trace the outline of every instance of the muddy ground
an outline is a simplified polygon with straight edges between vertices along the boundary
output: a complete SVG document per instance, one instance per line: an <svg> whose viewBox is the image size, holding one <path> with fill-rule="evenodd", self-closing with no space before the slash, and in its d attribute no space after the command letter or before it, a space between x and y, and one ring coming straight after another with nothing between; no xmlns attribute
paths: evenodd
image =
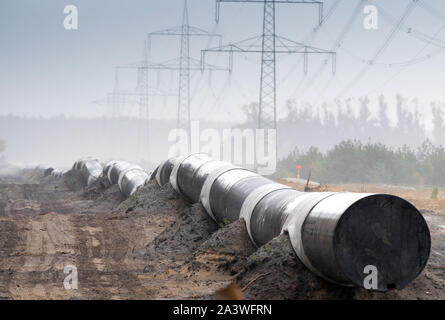
<svg viewBox="0 0 445 320"><path fill-rule="evenodd" d="M0 299L211 299L225 297L234 298L234 292L214 294L234 282L240 287L237 293L248 299L445 299L445 217L441 211L444 207L433 207L424 199L419 199L418 207L422 210L431 230L433 247L428 265L422 274L404 290L384 293L372 293L361 289L340 287L329 283L312 274L299 262L285 233L261 248L254 247L248 237L243 220L224 226L217 226L199 205L191 205L183 201L168 185L162 188L151 182L128 199L124 199L116 186L110 186L106 179L99 179L92 187L85 189L77 172L69 172L63 178L43 177L43 169L29 169L12 175L0 177ZM65 276L64 268L71 265L78 269L78 290L66 290L63 285ZM391 188L391 193L403 192L407 190ZM415 192L410 191L409 196L415 197ZM353 186L341 186L353 190ZM334 190L340 186L329 186Z"/></svg>

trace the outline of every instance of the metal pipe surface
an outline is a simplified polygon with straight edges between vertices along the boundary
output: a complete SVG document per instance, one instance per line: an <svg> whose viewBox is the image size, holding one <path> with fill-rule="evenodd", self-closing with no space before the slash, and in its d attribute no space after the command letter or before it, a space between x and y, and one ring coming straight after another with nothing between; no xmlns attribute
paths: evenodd
<svg viewBox="0 0 445 320"><path fill-rule="evenodd" d="M174 189L187 200L194 203L199 200L207 212L215 221L226 224L244 218L249 236L254 244L261 246L283 233L288 233L293 248L301 262L314 273L327 280L340 285L366 287L365 282L369 266L377 271L377 291L385 291L391 288L402 289L415 279L425 267L429 257L431 242L428 226L422 215L412 204L396 196L384 194L338 193L330 192L310 193L300 192L266 178L248 170L223 162L214 160L202 154L193 154L185 157L169 159L160 165L153 174L161 187L170 181ZM108 169L108 177L111 183L118 183L122 193L129 197L140 186L150 180L149 175L139 167L125 162L113 162ZM97 175L102 169L96 160L80 160L73 165L83 170L91 176Z"/></svg>
<svg viewBox="0 0 445 320"><path fill-rule="evenodd" d="M96 160L92 158L84 158L77 160L73 166L74 171L75 170L80 171L83 181L86 186L90 186L93 183L102 175L103 169L99 162Z"/></svg>
<svg viewBox="0 0 445 320"><path fill-rule="evenodd" d="M246 170L228 165L209 174L201 191L201 202L210 216L218 222L229 223L243 217L250 237L257 246L263 245L284 232L288 232L293 247L298 257L310 270L329 281L342 285L365 287L366 267L375 267L378 273L378 291L385 291L391 288L402 289L417 277L424 268L429 258L431 242L428 226L421 213L407 201L395 196L382 194L336 193L303 193L285 186ZM191 167L183 170L195 171Z"/></svg>
<svg viewBox="0 0 445 320"><path fill-rule="evenodd" d="M143 169L138 166L134 166L123 171L122 172L118 184L121 192L127 197L131 196L138 188L144 185L149 176Z"/></svg>
<svg viewBox="0 0 445 320"><path fill-rule="evenodd" d="M118 161L111 165L108 171L108 177L109 181L112 185L114 184L118 184L121 173L125 170L134 166L130 163L123 161Z"/></svg>
<svg viewBox="0 0 445 320"><path fill-rule="evenodd" d="M169 182L171 173L173 169L176 164L180 159L178 158L170 158L160 164L156 170L156 175L155 177L157 182L159 186L163 186Z"/></svg>
<svg viewBox="0 0 445 320"><path fill-rule="evenodd" d="M175 191L176 191L191 203L195 203L199 202L201 191L205 181L210 173L217 169L228 165L224 162L215 160L204 154L192 154L178 160L174 167L170 176L170 182Z"/></svg>

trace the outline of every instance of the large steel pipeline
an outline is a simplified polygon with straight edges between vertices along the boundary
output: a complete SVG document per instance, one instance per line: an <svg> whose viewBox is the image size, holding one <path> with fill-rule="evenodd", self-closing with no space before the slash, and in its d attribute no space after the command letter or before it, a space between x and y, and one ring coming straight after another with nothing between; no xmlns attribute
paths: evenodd
<svg viewBox="0 0 445 320"><path fill-rule="evenodd" d="M50 174L51 176L55 178L59 178L62 177L65 173L66 172L58 169L53 169Z"/></svg>
<svg viewBox="0 0 445 320"><path fill-rule="evenodd" d="M300 260L310 270L329 281L342 285L364 287L367 274L366 268L373 267L378 271L378 291L385 291L391 288L402 289L417 277L424 268L428 260L431 244L429 229L423 217L417 209L408 202L396 196L381 194L336 193L331 192L315 193L304 193L275 182L248 170L234 166L228 163L214 160L202 154L193 154L185 157L169 159L160 165L153 173L159 185L163 186L170 181L174 189L187 200L192 203L200 201L209 215L217 222L228 223L244 217L249 237L259 247L284 232L288 233L293 247ZM108 177L111 183L118 183L122 193L129 196L151 178L141 168L122 161L113 161L106 165L103 171ZM73 166L82 170L90 160L80 160Z"/></svg>
<svg viewBox="0 0 445 320"><path fill-rule="evenodd" d="M120 189L123 194L128 197L132 195L137 189L145 184L149 176L143 169L137 166L132 167L127 169L122 172L118 184Z"/></svg>
<svg viewBox="0 0 445 320"><path fill-rule="evenodd" d="M124 161L117 161L112 163L109 167L107 174L106 172L109 181L111 185L118 184L121 173L128 168L129 168L133 165L132 164Z"/></svg>
<svg viewBox="0 0 445 320"><path fill-rule="evenodd" d="M114 160L107 163L104 168L103 174L107 176L110 184L117 184L122 194L123 194L127 197L131 196L140 186L144 185L149 178L149 176L144 169L137 165L133 164L123 161L114 161Z"/></svg>
<svg viewBox="0 0 445 320"><path fill-rule="evenodd" d="M108 177L108 173L111 167L118 163L118 162L122 162L118 160L112 160L108 162L107 162L103 168L103 176L104 176Z"/></svg>
<svg viewBox="0 0 445 320"><path fill-rule="evenodd" d="M163 186L167 184L169 182L171 173L176 163L181 160L178 158L170 158L165 161L158 166L155 170L155 178L159 186Z"/></svg>
<svg viewBox="0 0 445 320"><path fill-rule="evenodd" d="M99 162L96 160L92 158L84 158L76 161L73 166L73 169L79 171L82 177L83 181L85 185L89 186L93 183L101 176L103 169Z"/></svg>
<svg viewBox="0 0 445 320"><path fill-rule="evenodd" d="M225 167L230 165L224 162L215 160L207 156L206 154L196 153L178 159L171 172L169 180L175 191L176 191L191 203L199 203L201 190L205 181L210 173L219 168Z"/></svg>
<svg viewBox="0 0 445 320"><path fill-rule="evenodd" d="M398 197L384 194L332 193L306 193L297 191L242 168L218 161L214 161L202 154L195 154L187 157L172 159L160 166L160 171L167 162L167 168L171 173L170 180L175 190L191 202L196 202L198 193L202 204L210 216L218 222L226 223L235 221L241 217L245 220L249 236L256 245L260 246L284 232L288 232L293 247L300 260L313 272L329 281L346 286L354 285L364 287L364 280L367 275L366 268L375 267L378 273L378 291L385 291L391 288L402 289L419 275L426 265L429 255L431 243L429 230L425 220L418 210L408 202Z"/></svg>

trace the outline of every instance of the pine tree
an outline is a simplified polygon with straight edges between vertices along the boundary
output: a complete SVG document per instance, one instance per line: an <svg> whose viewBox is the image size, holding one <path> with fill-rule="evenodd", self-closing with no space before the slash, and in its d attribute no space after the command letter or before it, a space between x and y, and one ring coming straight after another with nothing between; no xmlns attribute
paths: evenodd
<svg viewBox="0 0 445 320"><path fill-rule="evenodd" d="M433 134L435 141L437 144L441 144L445 143L444 139L445 135L445 126L443 106L439 103L434 101L431 105L432 112L433 118Z"/></svg>

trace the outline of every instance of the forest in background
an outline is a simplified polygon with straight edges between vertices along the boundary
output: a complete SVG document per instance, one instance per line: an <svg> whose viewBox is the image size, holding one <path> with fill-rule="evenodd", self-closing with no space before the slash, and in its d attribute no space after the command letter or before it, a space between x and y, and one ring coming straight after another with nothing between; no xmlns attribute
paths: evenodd
<svg viewBox="0 0 445 320"><path fill-rule="evenodd" d="M276 176L296 176L296 164L303 165L303 177L311 167L314 180L329 183L356 182L361 183L380 183L414 185L445 185L445 161L443 145L445 145L445 104L440 102L424 104L415 99L408 99L399 95L392 97L366 98L340 100L320 105L313 105L307 102L296 103L291 101L281 108L277 125L278 166ZM6 142L6 150L1 154L13 163L44 164L59 166L69 166L74 160L87 154L104 160L123 158L128 161L146 164L150 170L167 157L170 144L167 139L169 131L175 127L176 120L150 119L150 136L149 149L146 138L141 137L141 130L146 133L146 122L133 118L71 118L62 116L51 118L0 116L0 138ZM258 105L253 103L242 108L246 120L242 124L199 121L201 130L208 128L256 128L258 121Z"/></svg>
<svg viewBox="0 0 445 320"><path fill-rule="evenodd" d="M419 147L428 137L434 145L445 145L445 104L441 102L420 103L418 99L409 99L397 94L394 98L381 96L372 101L367 96L356 99L337 100L332 102L315 105L308 102L297 103L290 99L285 107L284 118L278 112L277 129L279 156L284 157L298 147L299 150L306 150L313 146L325 151L342 141L352 140L379 142L392 147L400 147L406 145L413 147ZM258 103L253 103L242 108L248 120L241 127L255 127L258 122Z"/></svg>
<svg viewBox="0 0 445 320"><path fill-rule="evenodd" d="M366 97L358 99L354 105L351 99L336 102L336 111L328 110L326 106L316 108L307 103L299 106L292 102L288 103L288 116L279 121L279 141L292 148L285 156L280 156L275 177L291 177L296 175L296 165L301 165L303 178L311 170L313 179L322 183L381 183L385 184L445 186L445 122L444 103L434 102L422 107L416 99L409 101L398 94L392 109L396 117L389 115L389 105L384 96L378 98L378 110L373 114L370 109L370 99ZM313 142L312 135L317 135L318 143L307 145L308 140ZM245 107L245 112L253 118L252 107ZM425 118L426 110L430 115L428 124Z"/></svg>
<svg viewBox="0 0 445 320"><path fill-rule="evenodd" d="M301 176L305 179L311 169L311 179L323 183L342 183L385 184L412 186L425 185L439 187L445 186L445 150L443 146L434 146L428 139L416 149L405 146L398 148L392 148L380 143L363 143L359 141L347 140L336 145L325 153L321 153L318 148L312 147L305 151L300 151L296 149L284 158L279 160L275 177L296 177L296 165L302 165Z"/></svg>

